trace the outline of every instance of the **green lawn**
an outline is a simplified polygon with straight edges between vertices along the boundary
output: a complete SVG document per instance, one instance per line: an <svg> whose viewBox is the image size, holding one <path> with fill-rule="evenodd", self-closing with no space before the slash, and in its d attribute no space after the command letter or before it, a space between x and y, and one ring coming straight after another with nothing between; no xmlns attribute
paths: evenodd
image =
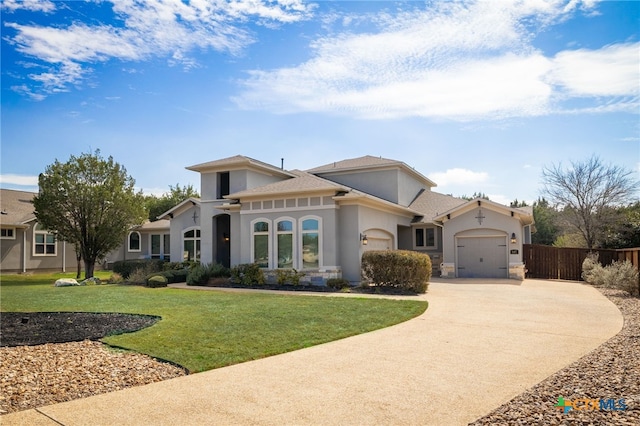
<svg viewBox="0 0 640 426"><path fill-rule="evenodd" d="M166 288L152 289L136 286L103 285L97 286L55 288L52 284L57 278L74 276L71 274L47 275L0 275L0 310L8 312L67 311L137 313L162 316L162 320L151 327L132 333L104 338L105 343L122 347L180 364L193 372L203 371L311 346L397 324L419 315L427 309L427 303L419 301L355 298L277 295L250 293L229 293L214 291L195 291Z"/></svg>

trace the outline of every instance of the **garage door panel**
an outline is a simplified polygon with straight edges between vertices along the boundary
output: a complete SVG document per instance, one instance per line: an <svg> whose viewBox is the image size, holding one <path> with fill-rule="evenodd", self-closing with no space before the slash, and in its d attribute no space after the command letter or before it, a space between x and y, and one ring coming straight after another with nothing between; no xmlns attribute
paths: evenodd
<svg viewBox="0 0 640 426"><path fill-rule="evenodd" d="M507 246L505 237L475 237L473 238L459 238L457 246L458 256L458 277L465 278L504 278L508 276L507 259Z"/></svg>

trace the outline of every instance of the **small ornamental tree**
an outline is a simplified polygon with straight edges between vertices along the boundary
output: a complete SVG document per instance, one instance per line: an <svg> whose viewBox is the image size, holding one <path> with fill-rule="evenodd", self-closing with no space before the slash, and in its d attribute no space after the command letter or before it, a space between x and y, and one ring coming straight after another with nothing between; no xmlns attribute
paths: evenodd
<svg viewBox="0 0 640 426"><path fill-rule="evenodd" d="M95 154L83 154L79 157L71 156L68 162L62 164L57 160L47 168L39 177L39 193L33 200L37 220L43 227L56 234L61 239L75 245L84 261L85 269L85 278L93 277L96 262L121 245L132 226L142 224L146 216L142 193L136 193L134 189L135 180L127 174L126 169L111 158L105 159L100 156L100 151L96 150Z"/></svg>

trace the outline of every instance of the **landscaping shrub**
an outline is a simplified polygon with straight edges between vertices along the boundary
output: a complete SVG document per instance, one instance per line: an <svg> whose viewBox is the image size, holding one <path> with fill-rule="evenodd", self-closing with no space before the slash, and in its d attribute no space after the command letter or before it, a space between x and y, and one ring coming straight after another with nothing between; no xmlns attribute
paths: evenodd
<svg viewBox="0 0 640 426"><path fill-rule="evenodd" d="M640 291L638 270L634 267L632 263L627 260L623 261L617 261L604 268L606 270L605 279L605 286L612 288L616 288L627 292L633 296L638 296Z"/></svg>
<svg viewBox="0 0 640 426"><path fill-rule="evenodd" d="M350 285L349 281L343 278L331 278L327 280L326 285L330 288L341 290L341 289L350 287Z"/></svg>
<svg viewBox="0 0 640 426"><path fill-rule="evenodd" d="M161 271L165 262L163 260L155 259L138 259L136 260L130 260L118 261L114 262L113 268L113 272L120 274L126 281L133 272L139 269L144 269L149 273Z"/></svg>
<svg viewBox="0 0 640 426"><path fill-rule="evenodd" d="M593 252L588 254L582 264L582 275L583 280L592 285L601 286L605 285L605 273L604 269L598 260L600 255L596 252Z"/></svg>
<svg viewBox="0 0 640 426"><path fill-rule="evenodd" d="M109 278L107 282L111 284L119 284L123 282L123 278L120 274L116 273L112 273Z"/></svg>
<svg viewBox="0 0 640 426"><path fill-rule="evenodd" d="M640 291L639 277L638 270L628 260L622 261L617 261L604 267L598 262L598 255L589 254L583 262L582 269L583 267L582 277L588 283L595 286L600 286L610 288L616 288L627 292L632 295L638 295Z"/></svg>
<svg viewBox="0 0 640 426"><path fill-rule="evenodd" d="M300 284L300 279L306 275L304 272L299 272L295 269L277 269L277 283L280 285L286 284L290 284L296 286Z"/></svg>
<svg viewBox="0 0 640 426"><path fill-rule="evenodd" d="M182 283L187 281L187 278L189 271L188 269L181 269L172 271L173 273L173 277L174 283Z"/></svg>
<svg viewBox="0 0 640 426"><path fill-rule="evenodd" d="M242 264L235 266L231 270L231 282L244 285L265 284L265 277L263 271L257 263L253 263L251 264Z"/></svg>
<svg viewBox="0 0 640 426"><path fill-rule="evenodd" d="M431 261L429 256L423 253L405 250L385 250L383 251L368 251L363 254L362 261L362 276L363 280L381 288L393 288L411 292L420 293L426 292L431 275L432 269Z"/></svg>
<svg viewBox="0 0 640 426"><path fill-rule="evenodd" d="M206 265L200 264L192 268L189 272L186 279L186 285L203 285L207 283L209 277L208 274L208 269Z"/></svg>
<svg viewBox="0 0 640 426"><path fill-rule="evenodd" d="M146 286L150 288L154 288L167 287L167 278L161 275L154 275L147 280L146 285Z"/></svg>
<svg viewBox="0 0 640 426"><path fill-rule="evenodd" d="M186 278L187 285L204 285L208 283L209 279L213 278L228 277L231 275L229 269L220 264L200 264L193 267L189 272Z"/></svg>

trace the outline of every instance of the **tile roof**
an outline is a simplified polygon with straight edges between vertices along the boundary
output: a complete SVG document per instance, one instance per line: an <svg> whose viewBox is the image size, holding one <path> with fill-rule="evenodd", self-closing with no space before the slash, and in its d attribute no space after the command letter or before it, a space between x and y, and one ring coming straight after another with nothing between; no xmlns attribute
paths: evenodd
<svg viewBox="0 0 640 426"><path fill-rule="evenodd" d="M37 195L36 193L6 189L0 189L0 211L4 212L0 216L0 222L4 225L21 225L31 220L35 219L34 211L34 207L32 203L33 198Z"/></svg>
<svg viewBox="0 0 640 426"><path fill-rule="evenodd" d="M343 160L306 170L311 173L318 173L342 170L347 170L394 165L399 166L405 164L399 161L367 155L361 157Z"/></svg>
<svg viewBox="0 0 640 426"><path fill-rule="evenodd" d="M289 175L289 172L280 168L264 162L248 157L240 155L230 157L186 167L186 169L199 172L210 170L238 167L254 166L254 167L285 175Z"/></svg>
<svg viewBox="0 0 640 426"><path fill-rule="evenodd" d="M434 187L438 185L413 168L401 161L367 155L361 157L343 160L321 166L307 170L307 172L317 174L361 170L389 167L397 167L402 169L417 177L429 186Z"/></svg>
<svg viewBox="0 0 640 426"><path fill-rule="evenodd" d="M138 230L150 231L155 230L170 230L170 221L166 219L161 219L151 222L152 221L147 221L134 229Z"/></svg>
<svg viewBox="0 0 640 426"><path fill-rule="evenodd" d="M281 181L231 194L224 198L235 199L254 196L278 194L295 193L314 191L348 191L350 188L339 184L316 176L307 172L298 170L289 171L295 177Z"/></svg>
<svg viewBox="0 0 640 426"><path fill-rule="evenodd" d="M430 222L438 215L457 207L467 203L467 200L462 199L428 190L424 190L421 194L419 194L413 202L409 206L410 208L420 212L420 213L424 215L422 222Z"/></svg>

